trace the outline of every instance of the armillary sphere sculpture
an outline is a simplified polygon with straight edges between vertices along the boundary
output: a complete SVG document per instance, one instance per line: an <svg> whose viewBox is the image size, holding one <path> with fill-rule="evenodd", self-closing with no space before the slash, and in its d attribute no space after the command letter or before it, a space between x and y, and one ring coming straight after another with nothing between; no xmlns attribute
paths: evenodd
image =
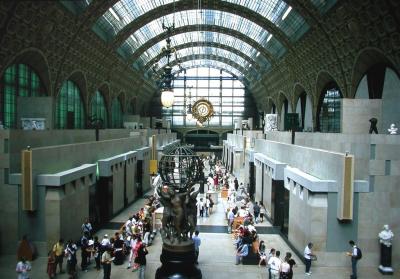
<svg viewBox="0 0 400 279"><path fill-rule="evenodd" d="M197 215L196 198L200 188L194 186L199 180L203 171L203 164L200 158L189 148L185 146L177 146L165 151L159 162L158 168L163 184L156 189L161 203L164 207L161 232L163 243L162 253L160 258L163 265L156 271L156 278L183 278L191 278L195 279L202 278L201 272L195 265L195 257L194 244L192 240L192 236L195 230L197 222Z"/></svg>

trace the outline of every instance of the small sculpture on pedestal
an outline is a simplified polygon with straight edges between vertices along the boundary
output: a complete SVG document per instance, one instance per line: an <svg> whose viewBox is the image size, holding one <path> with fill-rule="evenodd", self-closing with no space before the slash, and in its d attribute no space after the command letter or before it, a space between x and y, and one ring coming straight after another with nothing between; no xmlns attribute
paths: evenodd
<svg viewBox="0 0 400 279"><path fill-rule="evenodd" d="M394 123L393 122L390 126L390 129L389 127L388 131L391 135L395 135L397 134L398 128L396 128Z"/></svg>
<svg viewBox="0 0 400 279"><path fill-rule="evenodd" d="M384 228L379 234L380 243L381 249L381 256L380 265L378 269L382 274L393 274L393 268L391 267L392 263L391 264L392 252L392 242L394 235L392 231L390 230L389 225L388 226L387 224L382 227Z"/></svg>

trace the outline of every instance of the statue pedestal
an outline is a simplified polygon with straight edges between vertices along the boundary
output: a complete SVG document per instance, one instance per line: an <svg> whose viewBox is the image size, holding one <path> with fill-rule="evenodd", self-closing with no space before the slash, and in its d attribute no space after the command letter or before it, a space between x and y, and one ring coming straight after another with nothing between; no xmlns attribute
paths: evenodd
<svg viewBox="0 0 400 279"><path fill-rule="evenodd" d="M381 274L386 275L392 275L394 271L393 270L391 261L392 255L392 246L388 247L382 244L381 245L381 260L380 265L378 269Z"/></svg>
<svg viewBox="0 0 400 279"><path fill-rule="evenodd" d="M184 245L178 244L176 245L163 243L162 253L160 258L162 265L156 272L155 279L202 279L201 269L200 271L195 264L195 252L193 243L185 244Z"/></svg>

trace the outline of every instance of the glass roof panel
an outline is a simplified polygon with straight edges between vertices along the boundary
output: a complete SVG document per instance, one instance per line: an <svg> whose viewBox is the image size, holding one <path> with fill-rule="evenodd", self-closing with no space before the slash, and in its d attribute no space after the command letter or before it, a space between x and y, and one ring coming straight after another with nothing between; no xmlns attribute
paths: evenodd
<svg viewBox="0 0 400 279"><path fill-rule="evenodd" d="M308 26L300 15L291 10L291 14L287 24L284 23L283 17L289 6L282 0L220 0L249 8L272 22L294 41L296 41L304 32L308 30ZM97 22L100 27L114 36L117 33L132 21L146 13L160 6L171 3L175 0L120 0L104 14ZM317 7L319 5L323 7L330 6L323 3L327 2L336 2L336 0L312 0ZM208 18L213 21L213 15ZM80 0L83 1L93 1L91 0ZM303 28L305 24L307 28ZM301 29L300 35L298 34Z"/></svg>
<svg viewBox="0 0 400 279"><path fill-rule="evenodd" d="M299 39L309 28L305 21L298 13L294 11L282 0L251 0L253 1L245 0L221 0L227 2L236 4L244 6L256 12L267 19L273 23L285 33L291 40L295 41Z"/></svg>
<svg viewBox="0 0 400 279"><path fill-rule="evenodd" d="M264 66L269 65L269 63L264 56L260 56L258 51L251 46L245 42L232 36L221 33L213 32L190 32L178 34L171 37L171 42L172 46L178 46L183 44L187 44L199 42L210 42L228 46L236 49L246 55L251 59L256 60ZM147 63L157 56L161 53L161 49L166 45L165 40L154 45L141 55L140 59Z"/></svg>
<svg viewBox="0 0 400 279"><path fill-rule="evenodd" d="M117 34L120 30L136 18L157 7L163 5L173 2L175 0L122 0L119 1L105 13L100 17L96 23L98 26L113 35Z"/></svg>
<svg viewBox="0 0 400 279"><path fill-rule="evenodd" d="M149 23L138 30L128 38L128 43L132 45L133 50L135 50L148 41L159 34L165 32L162 28L163 21L168 26L172 26L175 19L175 27L178 28L183 26L204 24L207 25L215 25L224 27L238 31L251 38L263 45L269 35L269 33L258 25L245 18L230 13L212 10L202 10L201 14L198 10L187 10L168 15L162 18L158 18Z"/></svg>
<svg viewBox="0 0 400 279"><path fill-rule="evenodd" d="M212 47L191 47L183 49L177 51L176 54L179 60L179 58L181 58L193 55L193 57L196 55L206 54L207 55L214 55L226 58L240 65L244 68L248 68L250 66L249 62L244 59L241 57L229 51L223 49ZM159 68L163 67L167 64L167 60L164 56L159 62L158 64ZM175 61L175 57L171 57L170 63L173 63Z"/></svg>
<svg viewBox="0 0 400 279"><path fill-rule="evenodd" d="M324 14L325 13L332 7L336 4L337 0L311 0L311 1L314 5L320 12Z"/></svg>
<svg viewBox="0 0 400 279"><path fill-rule="evenodd" d="M219 69L223 69L228 72L238 77L239 78L243 77L243 74L239 71L230 65L223 62L213 60L203 59L197 59L195 60L186 61L182 63L181 62L181 66L186 69L197 67L201 67L205 66L206 67L210 67ZM175 65L172 70L175 74L175 72L179 71L179 66Z"/></svg>
<svg viewBox="0 0 400 279"><path fill-rule="evenodd" d="M80 0L72 1L60 0L60 3L63 5L69 10L76 15L81 14L90 4L93 0Z"/></svg>

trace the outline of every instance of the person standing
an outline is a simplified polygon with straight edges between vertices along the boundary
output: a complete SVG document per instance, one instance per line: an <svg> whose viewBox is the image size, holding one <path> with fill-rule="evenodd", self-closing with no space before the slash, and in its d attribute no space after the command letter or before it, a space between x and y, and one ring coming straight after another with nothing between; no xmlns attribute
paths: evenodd
<svg viewBox="0 0 400 279"><path fill-rule="evenodd" d="M99 270L100 270L101 266L100 265L100 252L101 246L99 241L98 240L98 236L95 236L94 239L93 250L93 254L95 261L96 265L96 269Z"/></svg>
<svg viewBox="0 0 400 279"><path fill-rule="evenodd" d="M210 201L209 196L206 195L205 205L204 209L206 217L210 216L209 215L209 213Z"/></svg>
<svg viewBox="0 0 400 279"><path fill-rule="evenodd" d="M232 231L232 226L234 221L235 215L233 211L233 209L230 209L228 213L227 220L228 218L228 233L229 235Z"/></svg>
<svg viewBox="0 0 400 279"><path fill-rule="evenodd" d="M347 252L346 255L351 257L352 273L353 274L349 277L352 279L357 279L357 265L359 258L360 260L361 252L353 240L349 240L349 245L352 247L350 252Z"/></svg>
<svg viewBox="0 0 400 279"><path fill-rule="evenodd" d="M144 245L143 241L138 249L137 256L135 260L135 263L138 264L138 268L139 272L138 275L138 279L145 279L146 258L146 256L148 253L148 251L145 244Z"/></svg>
<svg viewBox="0 0 400 279"><path fill-rule="evenodd" d="M76 269L77 259L76 252L78 248L77 248L76 244L74 244L72 240L69 240L67 246L65 250L65 254L67 258L67 272L70 276L70 278L76 278L76 273L77 275Z"/></svg>
<svg viewBox="0 0 400 279"><path fill-rule="evenodd" d="M279 276L282 262L279 257L280 257L280 251L276 251L275 254L275 256L273 256L269 259L268 264L270 268L271 276L272 279L279 279Z"/></svg>
<svg viewBox="0 0 400 279"><path fill-rule="evenodd" d="M88 265L88 260L90 253L88 250L89 250L89 246L88 242L89 242L87 237L84 237L83 237L81 241L81 270L85 272L86 272L89 270L87 269ZM88 234L86 233L85 233L85 236Z"/></svg>
<svg viewBox="0 0 400 279"><path fill-rule="evenodd" d="M203 198L200 198L200 201L197 202L197 205L200 217L203 217L204 211L204 205Z"/></svg>
<svg viewBox="0 0 400 279"><path fill-rule="evenodd" d="M50 251L48 255L47 269L47 273L50 279L51 279L55 278L56 272L55 255L56 254L52 251Z"/></svg>
<svg viewBox="0 0 400 279"><path fill-rule="evenodd" d="M259 207L258 202L255 202L254 207L253 205L254 219L256 224L258 223L258 219L260 212L260 205Z"/></svg>
<svg viewBox="0 0 400 279"><path fill-rule="evenodd" d="M269 278L270 279L272 278L271 272L271 268L269 264L269 260L273 257L275 257L275 252L277 251L273 248L272 247L267 257L267 265L266 265L268 270Z"/></svg>
<svg viewBox="0 0 400 279"><path fill-rule="evenodd" d="M289 274L288 278L291 279L293 278L293 267L296 266L296 263L294 259L292 259L292 254L289 252L287 252L286 255L285 260L290 266Z"/></svg>
<svg viewBox="0 0 400 279"><path fill-rule="evenodd" d="M305 268L305 274L309 276L312 272L310 271L312 258L313 257L315 256L312 251L313 244L311 242L305 247L304 252L304 256L306 265Z"/></svg>
<svg viewBox="0 0 400 279"><path fill-rule="evenodd" d="M195 237L194 235L193 240L195 248L195 264L198 264L199 248L199 247L201 244L201 239L199 237L199 232L197 229L195 232Z"/></svg>
<svg viewBox="0 0 400 279"><path fill-rule="evenodd" d="M20 261L18 262L16 267L16 271L18 275L17 279L29 279L29 275L28 273L31 269L31 264L22 257Z"/></svg>
<svg viewBox="0 0 400 279"><path fill-rule="evenodd" d="M92 233L93 229L91 223L89 222L89 218L86 218L84 222L81 227L82 231L82 234L85 235L85 232L90 239L92 237Z"/></svg>
<svg viewBox="0 0 400 279"><path fill-rule="evenodd" d="M104 272L103 279L110 279L111 273L111 264L113 259L111 255L111 251L112 249L111 247L107 247L105 251L102 255L101 262L103 265L103 270Z"/></svg>
<svg viewBox="0 0 400 279"><path fill-rule="evenodd" d="M59 266L60 274L64 273L64 271L62 269L63 260L64 256L64 241L62 238L53 246L53 250L52 250L55 254L55 260L56 268L58 264Z"/></svg>

